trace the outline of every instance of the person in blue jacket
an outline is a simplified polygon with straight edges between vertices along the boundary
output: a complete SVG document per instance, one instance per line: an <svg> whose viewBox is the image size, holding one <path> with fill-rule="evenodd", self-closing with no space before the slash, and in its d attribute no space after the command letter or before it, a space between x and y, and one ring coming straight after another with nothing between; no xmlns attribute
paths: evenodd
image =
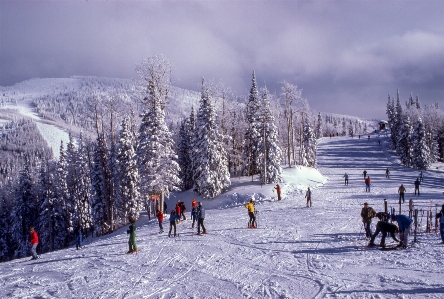
<svg viewBox="0 0 444 299"><path fill-rule="evenodd" d="M193 207L191 212L192 224L192 228L194 228L195 223L198 222L197 219L198 221L197 216L198 216L197 213L198 215L197 207Z"/></svg>
<svg viewBox="0 0 444 299"><path fill-rule="evenodd" d="M170 218L169 219L170 223L170 227L168 237L171 237L172 228L174 228L174 237L176 237L176 222L179 218L179 215L177 215L175 210L172 210L170 214Z"/></svg>
<svg viewBox="0 0 444 299"><path fill-rule="evenodd" d="M200 202L199 202L197 211L198 221L198 234L200 234L200 229L202 226L202 234L206 234L206 229L204 225L205 211L206 210L202 207L202 203Z"/></svg>
<svg viewBox="0 0 444 299"><path fill-rule="evenodd" d="M392 217L392 221L396 221L398 224L400 235L400 243L398 247L406 248L408 243L408 237L410 233L411 229L411 225L414 221L409 217L405 215L400 214L395 216L394 214Z"/></svg>

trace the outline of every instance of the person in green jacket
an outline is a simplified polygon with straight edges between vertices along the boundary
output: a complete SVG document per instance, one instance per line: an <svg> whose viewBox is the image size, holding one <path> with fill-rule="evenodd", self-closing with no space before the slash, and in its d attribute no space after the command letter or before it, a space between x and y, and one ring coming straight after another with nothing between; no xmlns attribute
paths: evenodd
<svg viewBox="0 0 444 299"><path fill-rule="evenodd" d="M138 251L136 243L136 230L135 219L132 217L129 218L130 226L128 231L127 229L127 234L129 234L130 235L128 243L129 245L129 251L126 253L128 254L133 253L137 253Z"/></svg>

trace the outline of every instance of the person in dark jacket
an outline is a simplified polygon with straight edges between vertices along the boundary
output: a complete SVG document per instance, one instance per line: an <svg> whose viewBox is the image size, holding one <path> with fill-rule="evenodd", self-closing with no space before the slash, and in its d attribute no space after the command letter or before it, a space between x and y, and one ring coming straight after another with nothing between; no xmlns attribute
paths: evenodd
<svg viewBox="0 0 444 299"><path fill-rule="evenodd" d="M380 221L377 223L375 232L372 236L368 246L375 246L374 241L377 235L381 232L382 232L382 236L380 244L380 246L384 248L385 246L385 240L388 233L389 233L394 241L399 242L395 235L395 232L398 232L398 228L396 225L386 222L388 215L389 214L382 212L376 214Z"/></svg>
<svg viewBox="0 0 444 299"><path fill-rule="evenodd" d="M281 199L281 188L279 184L277 184L276 187L273 188L276 189L278 198L278 201L282 200Z"/></svg>
<svg viewBox="0 0 444 299"><path fill-rule="evenodd" d="M36 249L39 242L38 235L36 231L35 232L34 227L30 227L29 229L30 235L29 240L31 244L32 248L31 246L32 261L33 260L41 258L37 255Z"/></svg>
<svg viewBox="0 0 444 299"><path fill-rule="evenodd" d="M129 234L130 235L128 243L129 245L129 251L126 253L128 254L133 253L137 253L138 251L136 243L136 230L135 219L132 217L130 217L129 220L130 223L129 230L127 230L127 234Z"/></svg>
<svg viewBox="0 0 444 299"><path fill-rule="evenodd" d="M206 234L206 229L204 225L205 214L205 210L203 207L201 202L199 202L198 205L197 213L198 223L198 234L200 234L200 229L202 226L202 234Z"/></svg>
<svg viewBox="0 0 444 299"><path fill-rule="evenodd" d="M75 228L74 231L75 236L76 240L76 250L82 249L82 242L83 230L81 226L80 221Z"/></svg>
<svg viewBox="0 0 444 299"><path fill-rule="evenodd" d="M419 187L421 183L420 182L419 178L418 177L414 183L415 189L414 188L414 192L415 196L417 193L419 197L420 193Z"/></svg>
<svg viewBox="0 0 444 299"><path fill-rule="evenodd" d="M185 203L183 202L181 202L179 203L180 207L180 219L182 220L186 220L185 212L186 210Z"/></svg>
<svg viewBox="0 0 444 299"><path fill-rule="evenodd" d="M372 218L376 216L376 214L375 210L371 207L369 206L367 202L366 203L365 201L364 206L361 211L361 216L364 226L364 228L366 235L367 238L371 238L372 234L371 227Z"/></svg>
<svg viewBox="0 0 444 299"><path fill-rule="evenodd" d="M443 245L444 243L444 205L443 203L441 211L435 216L438 218L440 218L440 233Z"/></svg>

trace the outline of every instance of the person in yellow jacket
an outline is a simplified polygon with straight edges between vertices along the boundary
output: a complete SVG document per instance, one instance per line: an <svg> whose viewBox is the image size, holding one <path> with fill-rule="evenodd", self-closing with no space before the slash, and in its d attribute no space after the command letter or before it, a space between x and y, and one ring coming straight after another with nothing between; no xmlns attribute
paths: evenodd
<svg viewBox="0 0 444 299"><path fill-rule="evenodd" d="M245 204L246 209L247 207L249 218L248 227L251 228L256 228L256 224L255 209L255 200L253 199L251 199L249 203Z"/></svg>

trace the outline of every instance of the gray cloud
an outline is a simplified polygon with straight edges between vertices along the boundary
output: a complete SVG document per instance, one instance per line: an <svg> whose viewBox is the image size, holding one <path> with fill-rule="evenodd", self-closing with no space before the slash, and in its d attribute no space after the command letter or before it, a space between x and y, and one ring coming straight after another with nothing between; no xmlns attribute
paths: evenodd
<svg viewBox="0 0 444 299"><path fill-rule="evenodd" d="M402 97L407 99L410 93L419 94L422 103L442 102L444 95L443 79L444 75L444 4L440 1L331 1L88 1L50 1L46 2L0 1L0 85L5 86L34 77L68 77L74 75L90 75L126 78L135 77L135 65L145 58L162 53L174 64L175 85L198 91L201 77L219 79L240 95L250 89L252 71L255 69L260 86L266 83L270 92L279 92L279 82L286 80L303 88L303 95L315 110L336 113L345 113L358 116L384 118L387 93L395 94L400 87Z"/></svg>

